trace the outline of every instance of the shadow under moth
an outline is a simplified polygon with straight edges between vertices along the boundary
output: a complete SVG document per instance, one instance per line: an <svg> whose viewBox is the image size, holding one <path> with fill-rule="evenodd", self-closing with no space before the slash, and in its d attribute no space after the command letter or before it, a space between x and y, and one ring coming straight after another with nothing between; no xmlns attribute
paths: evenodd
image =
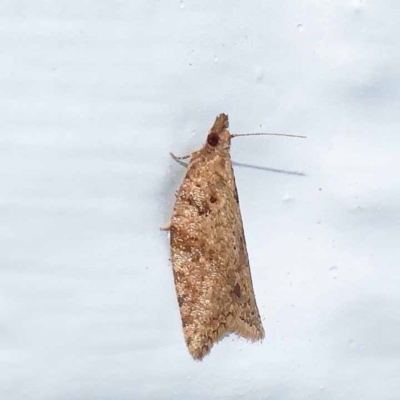
<svg viewBox="0 0 400 400"><path fill-rule="evenodd" d="M194 359L200 360L207 355L214 344L229 334L234 333L252 341L263 340L264 331L254 293L236 184L229 151L232 137L247 135L231 135L228 129L228 116L220 113L209 132L205 145L199 150L185 157L171 156L178 161L185 158L190 158L185 177L176 195L176 199L170 224L162 229L170 231L171 258L177 298L180 310L184 336L188 349Z"/></svg>

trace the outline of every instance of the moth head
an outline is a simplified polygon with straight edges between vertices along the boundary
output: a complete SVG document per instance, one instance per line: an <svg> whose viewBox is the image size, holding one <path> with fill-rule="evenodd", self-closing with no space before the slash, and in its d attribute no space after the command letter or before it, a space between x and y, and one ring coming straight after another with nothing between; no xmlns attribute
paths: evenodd
<svg viewBox="0 0 400 400"><path fill-rule="evenodd" d="M216 119L214 124L211 129L207 137L207 142L206 146L211 150L216 149L229 149L230 145L231 135L228 130L229 124L228 116L225 114L220 114Z"/></svg>
<svg viewBox="0 0 400 400"><path fill-rule="evenodd" d="M256 133L234 134L230 134L228 129L229 125L228 115L221 113L223 114L218 115L207 137L207 142L206 147L209 151L213 151L218 149L229 150L232 137L233 138L243 136L281 136L302 138L306 138L305 136L288 134L270 133Z"/></svg>

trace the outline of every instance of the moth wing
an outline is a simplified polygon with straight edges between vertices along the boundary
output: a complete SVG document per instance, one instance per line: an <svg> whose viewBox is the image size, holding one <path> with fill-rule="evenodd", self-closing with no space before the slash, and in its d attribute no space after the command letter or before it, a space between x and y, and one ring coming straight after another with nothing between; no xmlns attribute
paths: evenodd
<svg viewBox="0 0 400 400"><path fill-rule="evenodd" d="M192 161L178 193L171 222L171 250L175 283L185 339L189 350L194 358L201 359L208 353L214 343L233 332L251 340L257 340L264 337L264 332L255 300L235 180L229 154L222 157L216 156L208 158L201 157L201 162Z"/></svg>
<svg viewBox="0 0 400 400"><path fill-rule="evenodd" d="M230 165L234 197L235 205L238 211L234 213L233 225L237 227L234 233L234 242L238 250L238 255L235 259L236 265L235 275L237 280L234 289L235 294L234 298L239 304L239 311L235 320L233 332L248 339L254 341L263 339L265 335L255 297L252 280L242 219L239 203L239 199L232 165ZM232 271L227 274L233 275Z"/></svg>

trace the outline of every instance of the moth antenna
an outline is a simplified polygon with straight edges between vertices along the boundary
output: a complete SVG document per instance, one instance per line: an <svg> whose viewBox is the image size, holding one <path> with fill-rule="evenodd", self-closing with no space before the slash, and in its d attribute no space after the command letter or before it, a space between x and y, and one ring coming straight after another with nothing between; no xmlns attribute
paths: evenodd
<svg viewBox="0 0 400 400"><path fill-rule="evenodd" d="M232 138L242 136L283 136L288 137L303 138L307 138L306 136L289 134L271 133L249 133L245 134L231 134L230 137Z"/></svg>

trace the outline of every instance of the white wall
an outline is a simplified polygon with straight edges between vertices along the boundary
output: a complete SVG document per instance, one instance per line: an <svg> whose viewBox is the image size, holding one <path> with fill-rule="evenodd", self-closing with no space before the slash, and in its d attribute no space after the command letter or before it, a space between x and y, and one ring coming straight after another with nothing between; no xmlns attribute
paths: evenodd
<svg viewBox="0 0 400 400"><path fill-rule="evenodd" d="M0 14L0 398L9 400L108 399L398 399L400 388L399 238L400 212L399 154L400 10L394 1L180 1L38 1L2 1ZM257 300L267 335L261 346L232 336L219 343L202 363L193 362L185 347L174 289L167 235L157 229L169 220L175 192L185 172L167 153L185 154L200 147L217 113L228 112L232 133L261 131L306 134L307 140L266 137L234 139L231 156L238 164L235 169Z"/></svg>

